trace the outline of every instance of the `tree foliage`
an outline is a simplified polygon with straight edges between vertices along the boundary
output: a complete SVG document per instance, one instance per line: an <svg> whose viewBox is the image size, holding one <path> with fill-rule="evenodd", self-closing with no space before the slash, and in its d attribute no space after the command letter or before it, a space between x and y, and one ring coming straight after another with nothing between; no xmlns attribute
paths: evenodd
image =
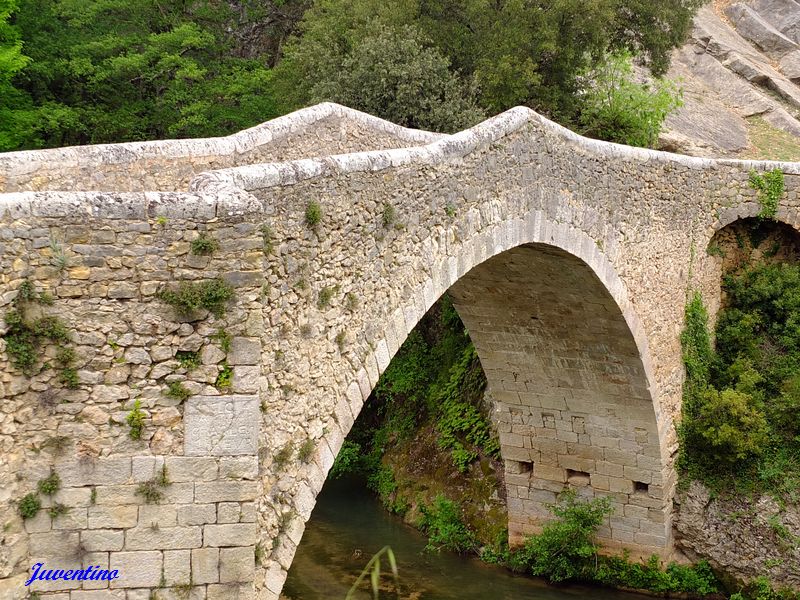
<svg viewBox="0 0 800 600"><path fill-rule="evenodd" d="M549 114L566 123L576 122L581 110L582 75L605 61L608 54L626 50L634 52L660 75L667 69L671 49L681 43L687 32L694 12L701 2L697 0L669 0L656 5L640 0L558 0L523 2L518 0L490 3L480 0L402 0L388 4L377 0L318 0L306 13L296 36L287 43L283 62L278 65L282 99L292 108L312 102L321 82L339 79L342 66L366 38L382 27L400 28L413 26L427 45L435 48L447 59L460 78L477 86L479 104L491 115L516 105L526 105Z"/></svg>
<svg viewBox="0 0 800 600"><path fill-rule="evenodd" d="M425 46L424 41L416 29L410 26L396 28L377 25L373 33L360 41L342 61L336 77L321 79L313 84L310 91L312 102L331 100L376 115L401 125L415 128L454 132L473 125L485 116L476 103L475 90L449 70L449 61L435 48Z"/></svg>
<svg viewBox="0 0 800 600"><path fill-rule="evenodd" d="M581 132L594 138L636 146L651 147L656 144L663 123L668 114L681 105L680 94L673 81L662 79L641 83L634 80L632 57L628 54L611 55L595 69L585 75L586 86L581 95L581 104L579 120Z"/></svg>
<svg viewBox="0 0 800 600"><path fill-rule="evenodd" d="M681 445L680 468L687 474L718 488L732 484L796 496L800 472L800 326L800 265L785 263L759 263L745 266L724 276L723 283L726 302L718 317L716 329L716 347L711 349L705 311L698 295L687 306L686 329L682 337L687 378L684 388L683 420L680 427Z"/></svg>
<svg viewBox="0 0 800 600"><path fill-rule="evenodd" d="M271 92L271 73L260 61L233 57L231 42L225 28L233 19L230 6L208 0L195 3L161 3L151 0L22 0L16 22L31 61L12 79L17 92L3 102L4 118L0 130L0 150L175 137L208 136L230 133L278 115Z"/></svg>

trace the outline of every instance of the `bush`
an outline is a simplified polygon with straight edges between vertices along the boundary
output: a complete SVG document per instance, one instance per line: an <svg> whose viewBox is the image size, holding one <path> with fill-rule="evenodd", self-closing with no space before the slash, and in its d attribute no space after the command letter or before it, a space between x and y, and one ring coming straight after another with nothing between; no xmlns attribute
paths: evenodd
<svg viewBox="0 0 800 600"><path fill-rule="evenodd" d="M144 424L146 415L141 409L141 404L139 400L136 400L132 409L126 416L126 421L130 428L129 435L131 439L140 440L142 436L144 428Z"/></svg>
<svg viewBox="0 0 800 600"><path fill-rule="evenodd" d="M455 132L479 122L485 115L477 106L475 88L467 84L451 71L449 60L437 49L428 45L427 41L416 28L409 26L384 26L376 25L371 34L361 40L343 60L340 68L317 81L311 88L312 102L331 100L378 116L403 126L447 132Z"/></svg>
<svg viewBox="0 0 800 600"><path fill-rule="evenodd" d="M706 391L698 414L693 426L697 428L701 437L705 442L702 447L693 449L693 451L702 453L711 458L719 465L732 466L740 462L762 454L769 440L769 427L764 414L755 407L750 396L735 390L727 389L721 391L711 388Z"/></svg>
<svg viewBox="0 0 800 600"><path fill-rule="evenodd" d="M642 147L655 147L664 121L669 113L682 105L680 93L672 81L658 79L651 83L637 83L634 78L631 54L622 53L608 56L605 62L585 75L586 87L580 99L580 111L579 122L584 134L598 139Z"/></svg>
<svg viewBox="0 0 800 600"><path fill-rule="evenodd" d="M435 497L432 507L420 506L421 516L419 526L428 536L429 540L426 549L438 551L442 549L460 553L472 552L476 549L477 543L474 535L467 527L461 519L461 511L459 505L440 494Z"/></svg>
<svg viewBox="0 0 800 600"><path fill-rule="evenodd" d="M221 279L214 279L198 283L185 281L180 283L177 289L162 289L158 294L159 299L174 307L179 313L185 316L192 316L199 310L207 310L218 317L224 315L226 303L234 296L234 289Z"/></svg>
<svg viewBox="0 0 800 600"><path fill-rule="evenodd" d="M561 582L583 578L590 566L594 564L599 547L593 541L594 535L601 524L613 511L609 499L604 497L587 501L578 498L574 490L566 490L559 498L558 503L549 507L557 519L545 525L541 534L529 537L517 555L516 561L527 566L531 574L544 577L551 582Z"/></svg>
<svg viewBox="0 0 800 600"><path fill-rule="evenodd" d="M29 493L20 500L18 507L19 512L23 519L28 519L34 517L38 512L41 507L41 502L35 493Z"/></svg>
<svg viewBox="0 0 800 600"><path fill-rule="evenodd" d="M321 205L317 201L312 201L307 204L304 218L306 226L311 229L316 229L323 217L323 213Z"/></svg>
<svg viewBox="0 0 800 600"><path fill-rule="evenodd" d="M190 248L193 255L205 256L213 254L219 247L218 241L208 236L204 233L202 233L190 242Z"/></svg>

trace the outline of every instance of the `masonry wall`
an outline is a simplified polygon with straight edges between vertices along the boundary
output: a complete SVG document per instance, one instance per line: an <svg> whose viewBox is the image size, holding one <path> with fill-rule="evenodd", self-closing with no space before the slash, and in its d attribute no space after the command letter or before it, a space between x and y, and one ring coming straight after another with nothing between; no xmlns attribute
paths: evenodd
<svg viewBox="0 0 800 600"><path fill-rule="evenodd" d="M5 343L0 341L4 401L0 409L0 518L9 525L0 535L0 593L19 599L32 562L44 550L79 565L91 552L128 572L111 586L115 597L146 598L152 589L165 598L185 590L174 583L190 583L193 598L276 598L334 456L382 371L417 321L441 294L483 262L524 246L468 276L471 287L496 292L492 277L514 274L518 293L540 294L550 329L525 329L509 315L499 345L480 350L494 383L506 464L525 462L518 449L537 450L530 479L510 481L518 500L511 526L518 534L539 523L542 505L560 485L586 483L578 472L590 473L586 494L610 494L620 508L606 533L610 541L636 549L668 553L672 466L682 373L679 342L686 288L703 272L701 249L722 222L759 211L747 181L750 164L708 162L580 140L527 110L515 109L466 132L425 147L233 169L195 177L193 193L24 193L0 195L0 314L6 316L25 276L56 295L53 305L36 308L66 321L78 359L79 389L66 391L51 368L28 379L11 366ZM536 394L511 387L504 361L511 359L529 383L549 375L560 350L585 363L564 386L543 382L545 402L554 401L556 387L573 392L584 385L601 396L598 405L553 406L553 423L533 410L518 422ZM224 317L181 318L155 295L164 284L223 277L237 291ZM14 504L54 468L65 484L56 500L71 508L65 515L22 521ZM555 343L569 315L592 321L598 348ZM168 479L161 502L148 505L136 491L164 461ZM790 164L779 218L798 227L797 177ZM146 413L144 440L130 440L126 418L137 399ZM203 231L220 243L212 257L192 256L189 242ZM551 430L588 456L544 448ZM165 395L172 381L182 381L193 395L182 403ZM178 351L200 351L201 365L189 370L176 359ZM622 480L649 484L647 496L610 481L622 467ZM459 306L468 322L483 300L463 295ZM314 229L304 222L311 201L319 203L324 216ZM152 582L159 567L190 578ZM75 588L70 600L109 597ZM619 455L600 442L621 434ZM218 385L226 363L233 374L230 388ZM475 326L476 335L493 343L494 329ZM233 340L226 352L217 335L221 327ZM383 223L387 203L396 209L395 222ZM529 254L528 243L560 249ZM631 408L631 422L617 418ZM547 292L543 272L554 282Z"/></svg>

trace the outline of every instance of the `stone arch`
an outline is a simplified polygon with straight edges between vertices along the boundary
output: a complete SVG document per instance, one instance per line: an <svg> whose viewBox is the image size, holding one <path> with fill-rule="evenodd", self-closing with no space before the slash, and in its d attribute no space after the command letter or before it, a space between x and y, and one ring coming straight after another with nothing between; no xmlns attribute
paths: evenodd
<svg viewBox="0 0 800 600"><path fill-rule="evenodd" d="M509 500L510 536L512 543L538 528L548 515L544 505L569 483L577 485L585 496L610 495L617 511L609 526L600 531L604 543L611 548L628 547L634 555L669 554L671 547L669 507L673 484L665 440L672 421L660 408L652 376L646 335L623 283L598 245L584 232L568 224L555 222L539 211L533 211L524 218L510 219L496 224L464 241L453 255L431 260L431 275L422 281L404 306L396 309L372 344L374 351L368 356L355 379L347 386L346 401L338 403L337 418L340 430L326 436L328 451L321 465L324 472L312 491L314 498L321 489L324 478L361 408L394 354L422 316L442 294L449 290L476 346L498 408L497 416L509 480L506 486L516 501ZM598 392L617 399L618 415L609 415L610 404L603 405L604 414L592 410L590 396L580 398L584 410L550 410L553 427L537 427L541 437L556 433L556 413L566 417L558 420L558 428L569 422L574 441L558 440L564 447L561 455L552 447L552 455L535 459L519 450L536 437L533 426L525 437L515 432L512 413L522 406L508 404L501 371L493 368L491 332L481 330L475 301L468 289L484 273L530 253L544 258L556 273L577 274L579 280L588 281L594 303L586 314L607 313L602 324L612 326L615 342L606 346L623 345L618 362L598 360L583 372L597 384L588 394ZM598 377L606 365L607 385L616 389L602 391ZM586 456L571 456L566 444L572 444ZM579 360L580 348L574 347L566 360ZM610 436L619 435L626 447L616 447ZM607 449L600 445L600 430L605 429ZM594 352L605 353L606 345L595 345ZM523 473L525 462L533 463L530 473ZM583 421L583 434L573 432ZM529 441L514 445L513 440L523 438ZM633 400L626 404L623 395L630 394ZM590 443L578 444L578 435ZM313 505L301 513L307 518ZM640 415L633 419L624 412Z"/></svg>
<svg viewBox="0 0 800 600"><path fill-rule="evenodd" d="M723 274L733 261L743 258L743 252L750 256L751 250L755 251L753 258L760 257L774 241L781 240L790 246L779 256L796 257L800 251L800 219L795 212L780 207L774 220L763 220L758 217L760 206L754 201L743 205L736 209L730 209L722 213L703 238L703 243L698 245L698 265L691 286L700 291L709 312L710 322L714 323L723 301L721 286ZM763 246L759 243L760 248L751 248L750 231L760 224L767 233ZM747 248L737 248L742 244Z"/></svg>

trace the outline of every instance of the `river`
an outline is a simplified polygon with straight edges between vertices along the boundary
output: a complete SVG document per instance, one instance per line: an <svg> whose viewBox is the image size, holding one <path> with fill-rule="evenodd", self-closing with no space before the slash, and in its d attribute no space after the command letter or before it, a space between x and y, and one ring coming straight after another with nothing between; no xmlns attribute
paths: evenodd
<svg viewBox="0 0 800 600"><path fill-rule="evenodd" d="M552 587L538 579L516 575L501 567L486 564L475 558L445 552L437 553L425 551L426 538L399 518L386 512L377 499L360 485L346 480L328 481L319 497L298 549L284 588L284 595L292 600L343 600L351 585L373 554L387 544L392 548L397 559L401 586L401 598L411 600L575 600L580 599L603 600L653 600L646 596L581 586ZM367 583L359 599L371 598ZM380 598L391 599L397 598L394 593L382 593ZM390 589L390 578L383 577L386 585ZM388 565L384 559L383 570L388 571Z"/></svg>

